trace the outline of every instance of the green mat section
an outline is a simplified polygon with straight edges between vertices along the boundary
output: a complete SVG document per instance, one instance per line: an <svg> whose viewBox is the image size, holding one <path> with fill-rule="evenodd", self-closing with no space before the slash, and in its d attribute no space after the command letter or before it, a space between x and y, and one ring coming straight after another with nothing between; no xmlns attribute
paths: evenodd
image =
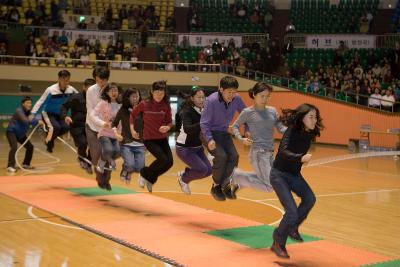
<svg viewBox="0 0 400 267"><path fill-rule="evenodd" d="M400 260L392 260L394 261L388 261L374 264L368 265L364 265L360 267L400 267Z"/></svg>
<svg viewBox="0 0 400 267"><path fill-rule="evenodd" d="M67 190L77 194L90 197L95 196L115 195L128 194L136 194L137 192L133 190L116 186L113 186L111 191L104 190L100 188L96 187L73 188L68 188Z"/></svg>
<svg viewBox="0 0 400 267"><path fill-rule="evenodd" d="M229 229L217 230L206 232L208 234L215 236L241 244L249 247L257 249L262 248L266 248L270 247L273 242L272 235L275 228L268 225L262 225L258 226L254 226L235 228ZM320 238L315 237L301 234L305 242L320 240ZM287 244L297 243L289 238Z"/></svg>

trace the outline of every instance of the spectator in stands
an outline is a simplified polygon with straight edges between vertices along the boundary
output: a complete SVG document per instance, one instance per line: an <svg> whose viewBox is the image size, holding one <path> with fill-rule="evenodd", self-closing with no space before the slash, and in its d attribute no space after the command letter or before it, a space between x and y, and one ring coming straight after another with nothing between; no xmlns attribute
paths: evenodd
<svg viewBox="0 0 400 267"><path fill-rule="evenodd" d="M65 23L64 28L67 29L75 29L77 28L77 24L75 16L69 16L69 20Z"/></svg>
<svg viewBox="0 0 400 267"><path fill-rule="evenodd" d="M295 31L295 25L291 22L293 21L289 21L288 25L286 26L285 31L287 34L290 33L294 33Z"/></svg>
<svg viewBox="0 0 400 267"><path fill-rule="evenodd" d="M127 4L123 4L120 10L119 11L119 18L122 23L122 19L123 20L128 18L128 11L126 5Z"/></svg>
<svg viewBox="0 0 400 267"><path fill-rule="evenodd" d="M68 37L66 36L66 32L64 31L62 31L61 36L58 36L57 40L53 40L53 42L57 43L61 46L67 46L68 44Z"/></svg>
<svg viewBox="0 0 400 267"><path fill-rule="evenodd" d="M188 36L183 36L181 43L180 41L180 45L179 45L181 50L185 50L189 49L190 45L190 41Z"/></svg>
<svg viewBox="0 0 400 267"><path fill-rule="evenodd" d="M95 21L95 19L93 16L90 21L87 25L87 29L90 30L97 30L97 25Z"/></svg>
<svg viewBox="0 0 400 267"><path fill-rule="evenodd" d="M29 19L33 20L35 17L35 13L32 8L30 4L29 6L25 13L25 18L28 20Z"/></svg>
<svg viewBox="0 0 400 267"><path fill-rule="evenodd" d="M390 87L386 90L385 95L384 94L381 98L381 105L383 110L389 111L393 111L394 104L395 102L395 98L393 94L393 91L391 87Z"/></svg>
<svg viewBox="0 0 400 267"><path fill-rule="evenodd" d="M370 95L369 99L368 100L368 106L371 107L376 108L380 108L381 106L381 99L382 97L380 93L378 88L375 88L374 93L375 94Z"/></svg>
<svg viewBox="0 0 400 267"><path fill-rule="evenodd" d="M237 17L242 19L246 18L247 14L247 9L245 5L244 4L240 6L237 10Z"/></svg>
<svg viewBox="0 0 400 267"><path fill-rule="evenodd" d="M82 19L81 19L77 26L78 29L87 29L87 26L85 18L84 18Z"/></svg>
<svg viewBox="0 0 400 267"><path fill-rule="evenodd" d="M62 50L58 52L56 56L56 61L55 61L57 66L65 66L65 62L66 56L65 54Z"/></svg>
<svg viewBox="0 0 400 267"><path fill-rule="evenodd" d="M254 24L258 24L260 19L260 18L258 13L255 9L250 17L250 21Z"/></svg>
<svg viewBox="0 0 400 267"><path fill-rule="evenodd" d="M111 23L113 19L113 10L111 5L110 3L105 13L105 17L106 21L109 21L107 22Z"/></svg>
<svg viewBox="0 0 400 267"><path fill-rule="evenodd" d="M267 32L268 32L273 21L273 17L271 13L267 11L264 16L264 31Z"/></svg>
<svg viewBox="0 0 400 267"><path fill-rule="evenodd" d="M57 3L53 0L52 0L50 4L51 10L51 20L54 25L58 20L59 16L59 8Z"/></svg>
<svg viewBox="0 0 400 267"><path fill-rule="evenodd" d="M78 37L78 39L76 39L75 44L76 46L80 48L81 47L85 46L85 39L83 38L83 34L79 34Z"/></svg>
<svg viewBox="0 0 400 267"><path fill-rule="evenodd" d="M6 21L13 23L19 23L20 17L20 15L18 10L15 6L10 10L9 11L8 20Z"/></svg>
<svg viewBox="0 0 400 267"><path fill-rule="evenodd" d="M166 24L165 29L168 31L174 31L176 26L176 22L173 14L169 16L168 16L166 20Z"/></svg>

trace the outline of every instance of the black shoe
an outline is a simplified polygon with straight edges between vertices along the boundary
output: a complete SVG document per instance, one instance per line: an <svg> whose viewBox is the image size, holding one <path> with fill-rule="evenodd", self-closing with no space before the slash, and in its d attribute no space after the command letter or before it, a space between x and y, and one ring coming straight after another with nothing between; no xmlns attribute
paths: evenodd
<svg viewBox="0 0 400 267"><path fill-rule="evenodd" d="M102 189L106 189L106 185L105 184L98 181L97 180L98 187Z"/></svg>
<svg viewBox="0 0 400 267"><path fill-rule="evenodd" d="M222 191L226 197L227 198L232 200L237 199L236 193L238 189L238 185L237 187L236 185L232 188L231 184L227 184L222 190Z"/></svg>
<svg viewBox="0 0 400 267"><path fill-rule="evenodd" d="M213 185L210 192L211 192L211 193L215 200L220 201L225 201L226 199L225 195L224 194L221 189L221 186L219 185Z"/></svg>
<svg viewBox="0 0 400 267"><path fill-rule="evenodd" d="M48 143L47 143L46 147L47 145L46 151L50 153L53 153L53 145L50 144L50 142Z"/></svg>
<svg viewBox="0 0 400 267"><path fill-rule="evenodd" d="M303 238L301 236L298 231L298 228L295 229L289 233L289 237L293 240L297 241L298 242L304 242Z"/></svg>
<svg viewBox="0 0 400 267"><path fill-rule="evenodd" d="M270 249L279 257L282 258L289 259L290 257L287 252L285 246L279 244L275 241L274 241Z"/></svg>
<svg viewBox="0 0 400 267"><path fill-rule="evenodd" d="M111 185L109 184L111 183L106 183L105 185L105 189L109 191L113 190L112 189Z"/></svg>

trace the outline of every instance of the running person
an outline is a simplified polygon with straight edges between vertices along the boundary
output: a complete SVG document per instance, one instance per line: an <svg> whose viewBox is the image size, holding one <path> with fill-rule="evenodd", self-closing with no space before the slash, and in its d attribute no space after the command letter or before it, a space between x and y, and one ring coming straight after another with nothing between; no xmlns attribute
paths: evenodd
<svg viewBox="0 0 400 267"><path fill-rule="evenodd" d="M179 134L176 141L176 155L189 167L185 167L185 171L179 174L178 182L182 190L186 194L191 194L189 183L194 180L201 179L211 175L212 171L211 165L204 152L204 149L202 145L200 122L201 115L204 105L205 95L203 89L200 87L194 86L182 106L179 116L181 118L182 124Z"/></svg>
<svg viewBox="0 0 400 267"><path fill-rule="evenodd" d="M125 183L129 184L131 180L131 176L133 172L139 172L145 166L145 149L142 138L143 132L142 130L143 126L143 121L141 116L137 116L133 124L135 131L139 133L139 138L133 138L130 129L130 115L134 107L138 105L141 100L140 91L134 88L123 91L122 106L118 112L112 124L113 128L121 124L122 128L122 140L120 144L121 155L123 159L122 169L120 175L121 180L125 181Z"/></svg>
<svg viewBox="0 0 400 267"><path fill-rule="evenodd" d="M165 81L158 81L153 83L150 91L150 95L149 99L141 102L132 110L130 123L132 136L139 139L139 135L134 128L133 124L136 118L141 115L143 116L143 138L145 147L156 159L149 166L143 167L140 171L138 182L140 187L146 187L149 192L152 192L152 187L157 181L159 176L168 171L173 166L173 156L168 141L168 132L172 126L172 116L167 93L167 86Z"/></svg>
<svg viewBox="0 0 400 267"><path fill-rule="evenodd" d="M70 128L70 132L73 138L74 143L78 150L78 159L80 166L90 174L92 174L92 169L91 165L85 160L90 160L90 154L88 150L88 146L85 129L86 115L87 112L86 107L86 92L89 87L95 84L95 79L86 79L82 90L80 93L72 95L61 107L61 112L60 116ZM71 111L71 116L66 115L70 109Z"/></svg>
<svg viewBox="0 0 400 267"><path fill-rule="evenodd" d="M233 118L235 112L240 112L246 107L241 97L236 93L239 86L238 82L234 77L226 76L221 79L218 92L211 94L206 100L204 111L202 113L200 123L201 130L209 151L214 157L213 161L212 174L214 183L211 189L211 193L215 200L219 201L223 201L227 198L232 199L236 199L235 193L237 188L232 188L230 179L237 164L238 164L239 156L233 143L231 135L228 131L229 124Z"/></svg>
<svg viewBox="0 0 400 267"><path fill-rule="evenodd" d="M97 166L97 164L101 155L101 145L98 139L98 132L103 128L96 125L96 116L91 116L92 112L98 103L101 101L100 96L103 89L107 86L110 73L110 71L105 67L98 66L93 72L93 76L95 77L96 84L88 88L86 95L86 106L87 112L85 129L91 157L92 165ZM108 169L104 170L104 173L100 173L95 169L97 183L100 188L110 190L112 189L109 181L111 178L111 171L107 170Z"/></svg>
<svg viewBox="0 0 400 267"><path fill-rule="evenodd" d="M255 173L250 172L246 172L236 169L232 178L234 183L240 186L240 188L249 187L263 191L269 192L273 191L269 177L274 158L273 156L274 146L273 132L275 127L281 133L285 133L286 127L278 120L278 114L275 108L266 105L273 89L271 86L263 82L259 82L253 86L249 91L249 95L254 101L253 106L243 109L239 116L233 125L233 132L235 137L247 145L251 146L249 154L249 159ZM239 128L243 123L248 125L251 138L241 136Z"/></svg>
<svg viewBox="0 0 400 267"><path fill-rule="evenodd" d="M312 141L315 141L316 137L320 136L320 132L323 128L322 120L318 108L310 104L302 104L294 110L289 109L283 110L283 114L281 118L282 123L288 127L282 138L270 175L271 184L281 203L285 210L283 218L273 234L273 243L270 249L278 256L284 258L289 258L286 248L286 243L288 236L296 240L302 242L303 240L299 233L298 229L309 213L316 202L316 198L312 190L300 172L303 163L309 162L312 155L308 153ZM292 195L292 191L301 198L301 202L298 207Z"/></svg>
<svg viewBox="0 0 400 267"><path fill-rule="evenodd" d="M61 136L69 131L69 127L61 117L61 105L66 102L69 97L74 94L79 92L73 87L69 85L71 75L69 71L65 70L61 70L58 74L58 83L54 84L46 89L45 91L36 103L32 109L32 114L36 115L41 112L43 119L46 124L48 128L48 133L45 141L47 146L47 150L49 153L53 153L54 144L54 140L59 136Z"/></svg>

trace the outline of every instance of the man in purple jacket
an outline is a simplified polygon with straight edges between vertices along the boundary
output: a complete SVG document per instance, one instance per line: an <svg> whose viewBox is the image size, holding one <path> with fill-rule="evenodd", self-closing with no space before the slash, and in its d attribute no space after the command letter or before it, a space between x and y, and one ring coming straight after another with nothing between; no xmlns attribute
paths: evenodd
<svg viewBox="0 0 400 267"><path fill-rule="evenodd" d="M214 198L219 201L223 201L227 198L232 199L236 199L236 188L231 188L230 178L234 170L238 163L239 156L233 143L231 135L228 131L228 127L235 113L240 112L246 107L243 101L237 93L238 86L238 82L234 77L226 76L221 79L219 91L210 95L206 100L204 111L202 113L200 123L201 130L209 151L214 157L212 175L214 183L211 189L211 193Z"/></svg>

